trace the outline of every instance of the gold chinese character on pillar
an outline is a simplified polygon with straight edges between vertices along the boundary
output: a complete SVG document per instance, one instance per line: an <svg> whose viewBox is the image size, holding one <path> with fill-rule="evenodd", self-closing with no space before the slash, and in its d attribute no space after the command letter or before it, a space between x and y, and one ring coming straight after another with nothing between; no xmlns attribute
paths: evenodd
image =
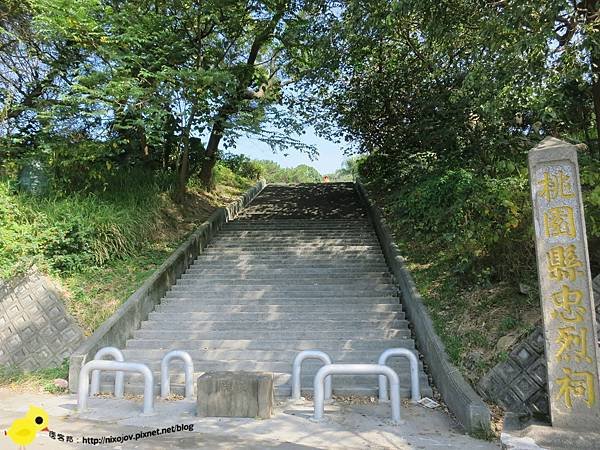
<svg viewBox="0 0 600 450"><path fill-rule="evenodd" d="M540 193L548 202L555 199L560 198L566 199L574 197L574 193L572 190L572 185L570 179L571 178L560 169L557 173L544 172L543 179L539 180L537 184L542 187Z"/></svg>
<svg viewBox="0 0 600 450"><path fill-rule="evenodd" d="M566 326L558 329L558 336L555 342L561 346L555 356L560 360L565 361L570 361L572 357L576 362L586 362L591 363L592 359L588 353L587 336L588 332L587 328L581 328L577 330L574 326Z"/></svg>
<svg viewBox="0 0 600 450"><path fill-rule="evenodd" d="M571 238L576 238L576 227L575 225L573 208L566 206L558 206L560 207L550 208L543 214L544 220L545 233L546 237L559 237L563 236Z"/></svg>
<svg viewBox="0 0 600 450"><path fill-rule="evenodd" d="M577 323L582 322L586 311L582 304L583 293L579 290L575 289L571 291L567 285L563 285L560 291L552 293L552 301L555 307L551 314L552 318L558 318L571 323Z"/></svg>
<svg viewBox="0 0 600 450"><path fill-rule="evenodd" d="M562 281L563 279L567 279L574 282L578 275L584 272L579 268L583 267L583 263L577 257L575 245L561 246L560 245L551 248L547 253L548 265L548 272L551 278L558 281Z"/></svg>
<svg viewBox="0 0 600 450"><path fill-rule="evenodd" d="M556 380L560 388L558 395L564 402L567 408L573 408L573 397L582 397L589 408L594 405L596 401L596 397L594 389L593 373L586 371L575 371L567 367L563 367L562 370L565 376Z"/></svg>
<svg viewBox="0 0 600 450"><path fill-rule="evenodd" d="M552 137L547 137L528 153L528 160L538 275L543 324L549 410L552 426L569 430L600 430L600 403L597 399L600 391L600 348L597 344L596 316L586 238L585 213L583 206L576 147Z"/></svg>

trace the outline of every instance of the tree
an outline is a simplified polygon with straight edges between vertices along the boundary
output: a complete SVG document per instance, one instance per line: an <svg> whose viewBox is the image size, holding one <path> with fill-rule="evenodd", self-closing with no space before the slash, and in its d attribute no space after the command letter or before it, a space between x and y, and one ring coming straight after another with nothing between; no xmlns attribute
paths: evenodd
<svg viewBox="0 0 600 450"><path fill-rule="evenodd" d="M202 182L210 188L212 184L212 170L221 153L219 145L230 146L241 133L252 133L275 148L293 147L312 153L315 149L289 136L301 130L302 123L278 106L285 95L285 87L303 76L296 63L306 37L306 28L324 11L326 0L293 1L289 0L244 1L146 0L127 2L112 0L38 0L28 13L33 42L44 42L54 50L48 52L58 58L64 48L73 49L78 58L69 58L69 65L62 63L58 71L65 82L45 112L47 132L63 129L65 137L83 133L87 138L109 144L98 146L121 164L150 164L177 171L179 196L183 195L188 178L199 169ZM22 102L36 119L41 117L38 105L28 101L25 94ZM39 98L35 83L25 82L32 89L30 98ZM57 79L49 68L48 83L53 84ZM274 123L278 131L264 129L266 123Z"/></svg>
<svg viewBox="0 0 600 450"><path fill-rule="evenodd" d="M594 84L597 78L591 56L596 51L598 17L591 4L549 0L541 3L515 2L475 2L468 0L429 2L408 0L363 2L351 0L346 2L329 30L330 38L322 40L315 52L312 76L305 79L303 94L321 107L319 130L324 134L335 133L334 123L345 140L356 143L355 151L372 155L363 169L377 172L385 179L409 177L415 174L414 167L453 166L460 164L481 168L495 167L502 160L521 161L524 150L541 135L590 136L595 101ZM306 115L315 115L315 107L304 108ZM402 170L389 160L408 163Z"/></svg>

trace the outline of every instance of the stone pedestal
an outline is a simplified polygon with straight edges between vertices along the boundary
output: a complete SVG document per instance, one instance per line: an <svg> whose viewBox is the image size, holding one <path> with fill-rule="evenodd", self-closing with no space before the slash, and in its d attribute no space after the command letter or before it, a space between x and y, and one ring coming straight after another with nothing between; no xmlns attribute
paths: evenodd
<svg viewBox="0 0 600 450"><path fill-rule="evenodd" d="M273 374L264 372L243 372L208 372L198 378L197 387L197 416L202 417L230 417L271 418L273 405Z"/></svg>

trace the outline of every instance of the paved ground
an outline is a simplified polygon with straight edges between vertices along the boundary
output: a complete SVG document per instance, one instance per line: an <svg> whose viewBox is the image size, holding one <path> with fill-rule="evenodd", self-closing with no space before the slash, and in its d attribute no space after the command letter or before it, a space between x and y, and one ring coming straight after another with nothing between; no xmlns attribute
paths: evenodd
<svg viewBox="0 0 600 450"><path fill-rule="evenodd" d="M338 404L326 405L326 419L320 423L311 422L312 403L292 404L278 404L274 418L267 420L215 418L198 418L194 416L194 403L186 401L156 401L157 414L149 417L140 417L141 405L139 401L102 398L89 399L90 411L80 416L75 412L76 398L72 395L57 396L37 393L18 393L0 388L0 449L17 448L4 433L14 419L23 416L30 403L43 408L50 414L50 430L75 438L75 445L53 440L43 431L28 449L93 448L92 444L83 444L83 438L97 438L132 435L133 442L96 445L95 448L128 449L180 448L241 449L306 449L310 448L377 449L452 449L471 450L498 449L500 444L478 440L462 434L444 412L406 404L402 408L403 425L394 426L389 423L389 406L376 404L358 405ZM185 424L188 429L193 425L193 431L181 431L165 435L135 439L136 434L178 425Z"/></svg>

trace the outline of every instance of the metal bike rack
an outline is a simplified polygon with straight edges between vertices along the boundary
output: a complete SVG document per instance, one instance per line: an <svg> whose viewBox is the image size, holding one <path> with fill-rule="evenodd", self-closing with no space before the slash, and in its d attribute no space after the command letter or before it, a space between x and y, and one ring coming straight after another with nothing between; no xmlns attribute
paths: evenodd
<svg viewBox="0 0 600 450"><path fill-rule="evenodd" d="M330 364L322 367L317 373L314 379L314 412L313 419L319 421L323 419L324 409L324 379L331 375L385 375L389 380L391 395L392 420L396 424L400 424L400 395L399 378L395 371L388 366L375 364Z"/></svg>
<svg viewBox="0 0 600 450"><path fill-rule="evenodd" d="M193 397L193 376L194 370L192 358L187 352L179 350L173 350L164 355L161 361L161 397L166 398L170 393L170 384L169 365L172 359L181 359L185 365L185 397L189 399L189 398Z"/></svg>
<svg viewBox="0 0 600 450"><path fill-rule="evenodd" d="M154 411L154 397L153 393L154 379L152 372L145 364L128 362L122 362L103 360L92 360L84 365L80 371L78 389L78 409L81 413L86 410L89 391L89 375L92 370L113 371L136 372L141 373L144 377L144 387L143 410L143 415L151 415Z"/></svg>
<svg viewBox="0 0 600 450"><path fill-rule="evenodd" d="M420 392L418 366L418 359L412 351L402 348L391 348L383 351L378 360L378 364L382 365L386 365L388 358L396 356L400 356L408 358L410 365L411 389L411 398L413 402L417 402L421 399ZM381 374L379 377L379 402L384 402L388 401L387 388L387 378Z"/></svg>
<svg viewBox="0 0 600 450"><path fill-rule="evenodd" d="M292 375L292 394L291 396L292 400L300 400L301 396L301 367L304 360L309 359L320 359L325 365L332 364L332 360L328 354L322 351L316 350L304 350L297 354L293 362ZM328 376L325 381L325 399L331 399L332 395L332 377Z"/></svg>
<svg viewBox="0 0 600 450"><path fill-rule="evenodd" d="M112 356L115 361L123 362L124 358L122 353L117 347L104 347L97 351L93 359L94 360L100 360L106 356ZM117 398L122 398L124 394L124 372L120 371L115 373L114 396ZM100 385L100 371L95 369L92 373L90 391L90 395L95 395L99 393Z"/></svg>

